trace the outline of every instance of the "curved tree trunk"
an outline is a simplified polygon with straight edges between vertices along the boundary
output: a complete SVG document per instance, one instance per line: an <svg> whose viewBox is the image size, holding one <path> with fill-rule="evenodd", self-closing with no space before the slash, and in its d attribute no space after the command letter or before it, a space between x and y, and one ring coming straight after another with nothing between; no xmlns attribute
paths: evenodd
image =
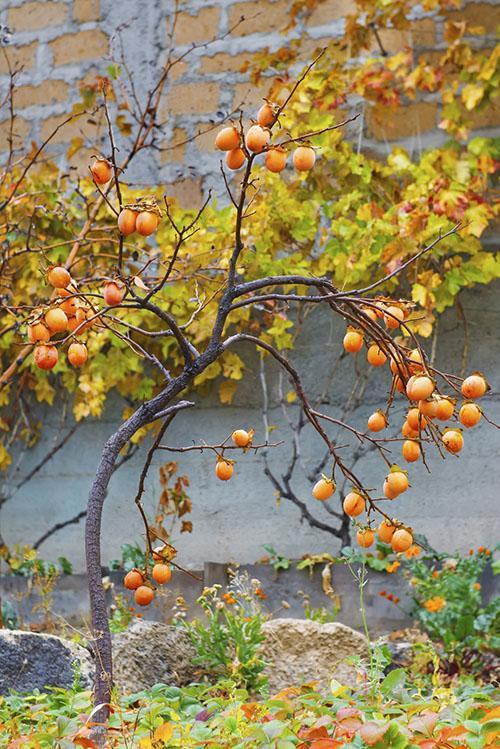
<svg viewBox="0 0 500 749"><path fill-rule="evenodd" d="M120 451L140 428L157 419L175 416L178 411L195 404L187 401L172 402L192 381L194 377L215 359L222 349L217 345L210 347L177 378L171 381L167 387L151 400L141 405L105 443L88 499L85 532L86 561L91 613L91 624L96 664L96 670L94 688L94 705L101 706L93 716L93 722L104 724L108 717L112 683L112 661L111 640L105 594L102 582L101 559L101 524L103 507L109 483ZM103 742L102 735L97 737Z"/></svg>

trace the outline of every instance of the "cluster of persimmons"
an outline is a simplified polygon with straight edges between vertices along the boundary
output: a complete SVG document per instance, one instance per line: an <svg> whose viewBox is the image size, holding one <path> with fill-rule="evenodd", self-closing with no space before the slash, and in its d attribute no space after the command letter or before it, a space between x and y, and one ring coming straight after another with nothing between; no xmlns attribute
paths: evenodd
<svg viewBox="0 0 500 749"><path fill-rule="evenodd" d="M171 559L170 552L171 547L167 544L153 548L153 558L154 564L151 570L151 574L149 577L149 570L134 568L127 573L124 578L124 586L128 589L134 591L134 598L137 605L142 606L147 606L154 600L156 585L163 585L169 583L172 576L171 568L167 562Z"/></svg>
<svg viewBox="0 0 500 749"><path fill-rule="evenodd" d="M219 131L215 140L215 144L218 149L226 153L225 160L227 167L232 170L239 170L245 163L249 155L264 153L264 163L267 170L273 173L279 173L285 169L288 157L288 153L284 144L271 144L271 128L277 120L280 111L277 105L266 101L258 111L256 122L249 127L245 133L234 125L228 125ZM314 148L309 143L295 146L293 153L292 160L294 168L298 171L304 172L312 169L315 163L316 155ZM287 143L293 142L289 139Z"/></svg>
<svg viewBox="0 0 500 749"><path fill-rule="evenodd" d="M461 426L468 429L478 424L482 416L482 409L475 401L483 396L490 387L481 372L472 373L461 382L461 393L464 400L458 408L456 398L441 393L420 349L408 349L403 361L397 356L387 356L387 346L382 346L376 341L368 341L365 358L372 367L382 367L388 363L393 379L391 393L399 392L407 399L409 407L402 425L402 457L408 464L418 461L423 458L421 442L426 432L448 452L456 455L462 450L464 442ZM413 544L412 529L383 513L384 517L376 532L369 526L359 526L357 533L358 544L365 548L372 546L377 535L380 541L390 544L394 552L406 552ZM381 319L389 330L398 331L408 313L403 305L375 299L373 305L362 310L372 322ZM410 485L407 471L394 463L383 481L382 492L386 500L393 500L408 490ZM375 504L358 488L354 488L344 497L343 508L347 515L355 519ZM358 354L365 344L365 331L349 326L345 334L342 345L347 353ZM324 502L333 495L336 487L333 480L323 475L312 488L313 497ZM383 432L388 426L388 410L377 410L368 417L366 434ZM439 429L435 422L449 422Z"/></svg>
<svg viewBox="0 0 500 749"><path fill-rule="evenodd" d="M95 306L88 301L87 297L79 292L77 284L67 269L62 266L52 266L46 270L46 280L54 291L48 303L35 311L28 322L27 331L28 342L35 344L34 360L37 367L48 371L56 366L59 356L58 347L69 342L67 354L69 363L75 367L81 367L87 361L88 353L86 345L78 340L78 336L99 322L99 313ZM133 204L125 205L118 215L118 228L123 237L136 232L147 237L156 230L162 213L153 198L140 198ZM116 279L103 279L102 296L104 303L108 308L117 306L123 301L127 289L121 280ZM106 185L113 178L113 169L110 161L100 158L95 160L91 167L92 176L96 185Z"/></svg>

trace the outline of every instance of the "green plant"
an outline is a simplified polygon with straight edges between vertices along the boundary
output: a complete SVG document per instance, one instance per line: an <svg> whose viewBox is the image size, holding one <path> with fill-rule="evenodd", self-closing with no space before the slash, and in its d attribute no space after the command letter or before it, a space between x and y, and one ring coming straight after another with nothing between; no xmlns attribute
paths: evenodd
<svg viewBox="0 0 500 749"><path fill-rule="evenodd" d="M129 604L124 595L118 594L113 597L115 598L111 607L110 620L110 631L113 633L118 633L126 630L133 617Z"/></svg>
<svg viewBox="0 0 500 749"><path fill-rule="evenodd" d="M500 601L498 597L487 605L483 604L481 590L481 577L491 558L491 551L481 547L477 552L471 550L467 556L443 554L424 555L405 562L405 575L408 579L411 587L414 604L412 613L422 628L431 638L442 642L448 657L459 659L467 649L498 649L500 645Z"/></svg>
<svg viewBox="0 0 500 749"><path fill-rule="evenodd" d="M231 681L220 682L215 685L194 685L183 688L158 684L150 689L114 699L107 749L199 749L210 746L216 749L338 749L342 747L391 749L494 749L499 726L494 690L465 683L457 685L454 690L427 685L417 690L405 673L394 671L382 680L376 699L372 700L363 688L351 689L334 681L329 694L321 694L307 686L291 685L270 698L253 701L247 691ZM53 689L45 693L35 692L26 695L12 694L0 700L0 744L11 749L26 749L79 746L96 749L97 745L90 736L92 721L91 693L87 691Z"/></svg>
<svg viewBox="0 0 500 749"><path fill-rule="evenodd" d="M121 559L110 561L110 569L115 570L123 570L127 572L135 568L143 569L145 565L146 556L143 548L137 543L134 544L126 543L121 545Z"/></svg>
<svg viewBox="0 0 500 749"><path fill-rule="evenodd" d="M236 573L233 577L226 593L221 594L221 586L217 585L205 589L197 601L203 610L206 618L189 622L183 619L178 621L186 630L198 653L197 660L210 674L229 679L253 692L264 686L266 681L262 674L266 664L259 651L259 647L263 640L262 627L264 616L259 602L265 595L258 580L250 580L247 572L242 575Z"/></svg>
<svg viewBox="0 0 500 749"><path fill-rule="evenodd" d="M273 546L269 544L265 544L263 547L268 553L269 556L262 559L261 562L265 562L270 564L276 571L289 569L291 563L289 559L280 554L275 550Z"/></svg>

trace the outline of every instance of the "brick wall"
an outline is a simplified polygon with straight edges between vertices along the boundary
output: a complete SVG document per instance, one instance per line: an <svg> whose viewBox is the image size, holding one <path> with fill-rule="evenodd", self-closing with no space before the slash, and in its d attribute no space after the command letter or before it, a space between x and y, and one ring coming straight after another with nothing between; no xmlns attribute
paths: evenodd
<svg viewBox="0 0 500 749"><path fill-rule="evenodd" d="M0 19L13 31L9 54L13 64L23 66L16 98L16 145L42 141L80 98L79 89L83 81L92 81L96 74L104 74L111 61L109 50L117 47L116 29L120 27L129 65L143 86L147 87L166 52L169 9L174 2L144 0L15 0L3 0ZM161 106L163 125L160 145L171 145L195 134L240 105L252 112L266 91L265 84L257 88L249 84L246 76L240 72L241 65L252 53L266 47L277 48L283 44L282 29L287 25L289 0L189 0L183 3L176 25L174 41L181 52L191 44L215 41L194 51L185 63L179 65ZM139 183L164 182L185 203L197 203L205 189L217 183L219 156L213 152L213 132L198 138L194 144L163 152L144 153L126 177ZM440 116L438 100L433 97L414 103L397 113L389 123L374 123L367 114L361 125L364 147L385 152L394 140L400 141L411 151L445 140L446 136L436 128ZM286 37L291 40L302 37L304 59L318 46L342 34L343 16L353 8L352 0L324 0L307 21L298 24ZM420 12L416 5L412 27L406 32L387 30L381 33L383 45L392 53L410 44L416 51L443 49L443 18ZM68 160L75 169L85 170L89 153L95 151L98 129L92 118L85 118L60 129L51 149L64 164L71 139L82 138L88 148ZM448 15L454 20L464 18L486 27L492 36L480 39L485 46L494 45L494 31L500 22L500 6L493 2L467 3L463 9ZM500 122L499 112L489 108L477 121L477 128L492 128ZM8 81L6 60L0 54L0 88L3 96ZM6 148L7 122L0 122L0 152ZM359 137L359 124L351 135Z"/></svg>

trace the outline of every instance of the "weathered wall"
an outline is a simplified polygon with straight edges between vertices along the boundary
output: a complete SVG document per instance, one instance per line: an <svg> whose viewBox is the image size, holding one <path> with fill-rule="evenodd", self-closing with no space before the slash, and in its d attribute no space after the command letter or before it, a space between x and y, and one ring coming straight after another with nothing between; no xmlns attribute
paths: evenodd
<svg viewBox="0 0 500 749"><path fill-rule="evenodd" d="M189 492L194 504L193 514L194 532L177 538L182 564L199 566L205 561L229 561L252 562L264 555L263 545L270 543L282 554L296 558L307 552L338 551L338 542L302 523L296 508L285 501L277 505L272 487L262 472L261 458L248 454L238 460L232 482L223 483L214 478L214 456L191 453L177 456L180 472L190 474ZM465 447L460 458L450 456L444 463L436 455L430 460L431 476L419 465L410 467L411 489L391 505L391 511L428 536L434 547L450 551L497 543L500 526L498 509L500 494L500 431L483 422L465 435ZM85 507L86 498L102 444L115 427L117 408L110 407L103 421L83 424L74 444L69 444L2 508L1 522L6 543L31 542L57 521L68 519ZM250 372L237 392L232 407L220 407L217 397L195 398L197 407L180 415L170 428L167 444L188 446L193 440L220 441L237 426L254 426L262 439L261 400L257 359L249 359ZM494 391L483 400L491 418L500 424L500 367L500 284L477 288L463 295L462 301L469 329L468 371L483 370L489 377ZM133 500L145 451L140 452L114 475L104 513L103 561L118 557L121 543L139 540L142 528ZM311 394L321 392L341 347L342 324L323 313L311 319L292 355ZM439 319L437 366L449 371L462 359L463 331L453 311ZM41 548L42 555L51 559L63 554L73 561L77 570L83 569L83 526L74 524L51 538ZM367 416L383 404L389 384L388 372L373 372L363 406L353 414L353 424L365 425ZM338 412L351 390L354 363L350 357L340 368L329 390L325 409ZM278 472L286 463L292 437L278 408L273 407L269 423L280 426L272 435L286 443L272 452L271 463ZM55 413L47 413L44 444L29 452L21 467L23 476L45 453L59 426ZM371 452L357 465L366 486L381 486L385 471L382 462ZM152 512L159 495L158 464L173 457L164 453L156 457L146 486L145 505ZM294 484L300 496L321 519L329 520L325 509L309 495L311 488L300 469ZM322 451L318 441L309 432L304 441L304 460L310 468ZM391 430L395 435L403 418L403 402L396 411ZM270 393L276 393L276 383L270 371Z"/></svg>
<svg viewBox="0 0 500 749"><path fill-rule="evenodd" d="M80 85L94 81L96 74L106 75L111 56L118 54L117 31L120 27L129 68L137 76L139 90L148 86L164 57L174 0L4 0L0 12L0 22L6 23L13 32L10 54L13 63L23 66L15 102L20 114L16 122L16 145L45 139L80 97ZM248 83L248 77L240 72L243 62L258 50L279 48L285 40L303 39L303 59L309 60L313 50L341 36L345 16L355 8L352 0L322 0L306 22L300 20L284 37L280 32L288 25L290 0L187 0L181 3L174 38L177 52L182 53L192 44L199 45L175 70L159 111L163 122L159 148L179 144L240 107L251 115L268 88L265 79L259 88ZM172 150L141 155L125 177L143 183L165 183L167 193L177 195L183 202L197 204L209 187L220 187L219 156L213 149L213 132L208 132L187 147L182 145ZM399 140L412 152L448 137L436 127L442 115L435 95L408 104L395 115L389 114L383 125L372 121L368 110L350 133L357 138L362 127L362 146L386 152L392 141ZM406 32L387 30L381 32L382 43L390 53L411 46L416 54L432 55L433 50L444 48L443 27L445 20L467 18L487 28L486 36L473 38L479 46L493 47L495 29L500 22L500 6L494 2L464 3L464 10L451 12L445 17L421 12L416 5L412 27ZM87 175L88 155L95 152L98 129L89 119L75 121L61 129L51 143L63 162L71 140L82 137L86 147L69 162ZM500 123L500 113L491 107L476 118L477 129L491 128ZM0 90L8 84L6 61L0 55ZM0 121L0 152L6 148L7 123Z"/></svg>
<svg viewBox="0 0 500 749"><path fill-rule="evenodd" d="M174 4L165 0L53 0L41 1L5 0L0 7L0 20L12 29L11 59L23 66L17 96L16 146L46 137L79 97L79 85L107 72L109 43L116 47L115 29L124 24L122 34L130 65L146 87L166 50L167 16ZM179 142L244 102L253 108L264 92L255 90L239 71L243 61L255 50L282 45L279 31L286 23L287 0L245 2L192 0L184 4L175 33L180 52L190 44L219 40L195 51L178 72L162 104L166 117L163 143ZM236 558L249 563L262 555L262 545L271 541L279 552L296 557L306 552L336 549L329 538L301 523L296 508L284 502L278 507L258 457L248 455L237 463L235 479L228 484L215 483L212 458L190 454L180 458L180 471L190 473L194 534L181 536L180 553L185 565ZM464 457L441 462L434 458L432 478L421 469L412 468L412 490L397 503L400 516L428 535L434 545L449 550L494 542L498 536L498 501L500 494L499 431L483 424L467 435ZM83 425L77 437L4 506L1 516L2 531L8 544L32 541L55 523L70 518L83 508L101 445L113 429L119 408L111 403L103 421ZM144 154L126 179L162 183L187 202L195 202L214 183L219 157L212 151L213 134L199 138L191 147L172 150L168 158ZM171 444L189 444L192 439L218 440L238 425L255 426L262 435L257 360L231 407L221 408L216 398L197 398L198 408L179 417L168 436ZM487 372L497 393L500 387L500 285L464 294L463 302L469 325L469 368ZM395 119L375 128L367 112L363 122L362 148L387 149L391 140L400 139L411 151L444 139L443 133L435 128L440 116L438 103L431 98L408 105ZM104 561L118 556L120 544L140 538L140 520L131 505L144 452L140 453L114 476L105 510ZM310 387L317 390L339 351L342 329L324 315L311 318L311 326L302 336L294 356ZM306 38L305 53L338 36L351 5L348 0L325 0L305 25L300 22L287 36ZM384 31L383 42L391 51L409 43L418 52L443 47L443 19L415 11L416 21L407 33ZM83 568L83 529L80 523L52 537L40 550L45 557L69 556L78 571ZM462 332L452 312L440 321L438 351L444 366L454 367L462 355ZM53 141L56 156L64 163L71 139L82 136L92 152L96 133L91 122L64 127ZM500 20L500 7L494 2L469 3L459 13L484 25L492 35ZM388 380L377 373L354 420L363 425L368 414L382 403ZM57 435L57 415L48 412L44 442L26 456L18 476L24 475L38 462ZM348 395L352 369L352 360L343 365L329 395L332 410L339 407ZM274 433L288 443L273 452L271 462L277 469L286 462L290 437L279 411L274 408L269 419L281 429ZM381 485L382 468L370 454L362 465L367 485ZM148 482L146 504L152 509L160 492L156 468L164 456L157 456ZM300 471L295 485L323 520L329 516L310 499L310 488ZM495 394L488 399L490 416L500 423L500 402ZM491 130L497 114L491 107L476 124ZM311 465L319 443L305 439L305 460ZM7 84L5 60L0 55L0 88ZM0 121L0 151L6 147L6 125ZM87 170L80 153L75 168ZM490 45L493 37L485 36L479 43ZM243 14L248 19L233 28Z"/></svg>

